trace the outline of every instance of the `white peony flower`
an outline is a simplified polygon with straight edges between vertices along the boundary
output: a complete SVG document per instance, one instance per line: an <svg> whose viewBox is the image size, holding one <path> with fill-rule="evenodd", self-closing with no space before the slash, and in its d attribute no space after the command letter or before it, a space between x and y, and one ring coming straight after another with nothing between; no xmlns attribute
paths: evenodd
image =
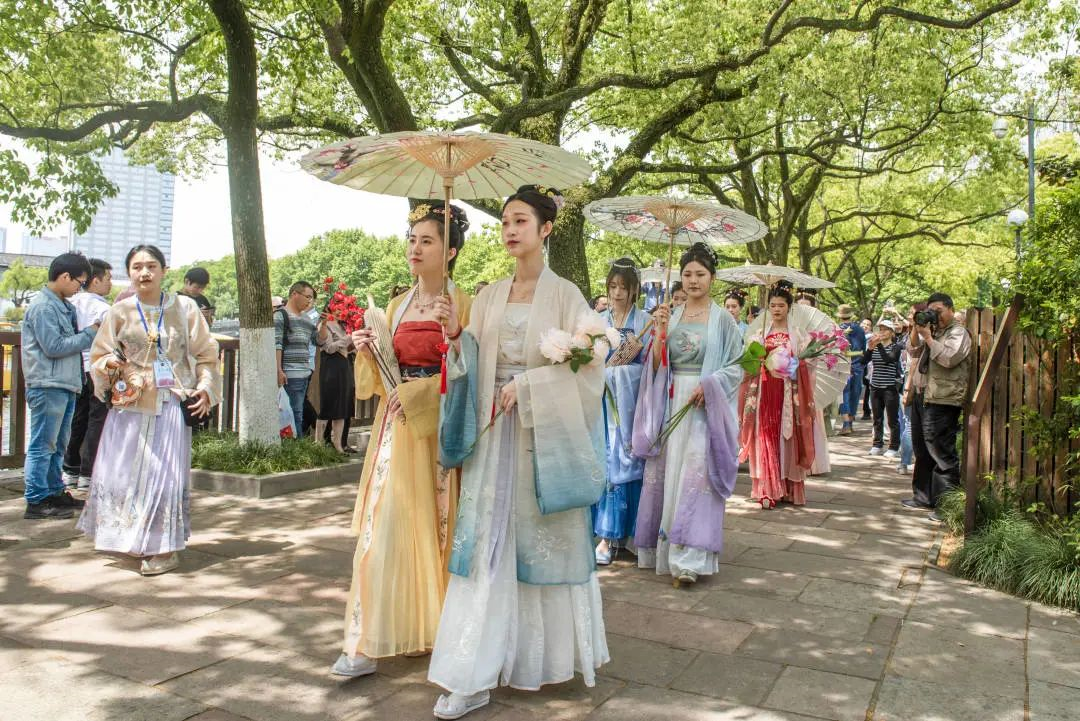
<svg viewBox="0 0 1080 721"><path fill-rule="evenodd" d="M572 337L570 333L562 329L552 328L542 334L539 343L539 348L542 355L553 363L562 363L567 361L570 356L572 343Z"/></svg>
<svg viewBox="0 0 1080 721"><path fill-rule="evenodd" d="M571 344L573 348L580 349L586 349L591 347L592 341L588 335L578 332L572 336Z"/></svg>
<svg viewBox="0 0 1080 721"><path fill-rule="evenodd" d="M610 347L606 339L601 336L594 341L592 348L592 352L593 356L589 364L595 366L603 363L610 349Z"/></svg>
<svg viewBox="0 0 1080 721"><path fill-rule="evenodd" d="M593 336L601 335L605 334L607 328L606 323L600 315L592 311L585 311L580 316L577 323L576 334L585 334Z"/></svg>
<svg viewBox="0 0 1080 721"><path fill-rule="evenodd" d="M607 341L611 348L618 348L622 343L622 334L617 329L608 327L605 331Z"/></svg>

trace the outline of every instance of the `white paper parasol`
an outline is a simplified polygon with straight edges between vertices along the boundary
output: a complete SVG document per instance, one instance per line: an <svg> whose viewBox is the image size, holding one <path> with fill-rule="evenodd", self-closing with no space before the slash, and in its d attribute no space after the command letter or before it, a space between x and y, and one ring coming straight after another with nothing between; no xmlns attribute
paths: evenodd
<svg viewBox="0 0 1080 721"><path fill-rule="evenodd" d="M784 266L777 266L770 263L763 265L755 265L748 262L744 265L726 268L717 271L716 278L737 285L761 285L770 286L781 280L786 280L792 283L795 288L814 288L818 289L835 287L835 283L809 275L798 270Z"/></svg>
<svg viewBox="0 0 1080 721"><path fill-rule="evenodd" d="M443 199L448 207L452 198L468 199L503 197L514 194L521 185L535 184L563 189L587 180L593 169L584 158L560 148L529 140L494 133L417 131L395 133L345 140L311 152L301 159L301 167L321 180L370 192L419 199ZM449 252L449 224L444 222L444 270Z"/></svg>
<svg viewBox="0 0 1080 721"><path fill-rule="evenodd" d="M699 241L711 246L743 244L762 238L769 230L760 220L740 210L706 201L672 198L661 196L627 196L593 201L584 207L584 214L592 223L603 229L648 241L668 243L668 257L665 265L663 292L667 293L670 288L670 276L675 244L690 246ZM661 344L666 344L666 328L661 328Z"/></svg>

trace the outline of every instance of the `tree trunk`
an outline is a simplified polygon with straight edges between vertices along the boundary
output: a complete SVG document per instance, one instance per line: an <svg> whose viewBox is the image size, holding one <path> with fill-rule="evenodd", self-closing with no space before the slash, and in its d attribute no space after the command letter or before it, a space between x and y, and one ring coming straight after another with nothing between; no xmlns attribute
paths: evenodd
<svg viewBox="0 0 1080 721"><path fill-rule="evenodd" d="M256 125L258 110L257 62L254 35L240 0L209 0L210 7L221 27L225 43L228 71L228 96L222 130L226 140L232 224L240 320L239 397L239 428L241 441L275 442L278 438L277 387L276 361L270 302L270 285L263 219Z"/></svg>
<svg viewBox="0 0 1080 721"><path fill-rule="evenodd" d="M555 273L575 283L588 299L591 293L588 266L585 251L585 234L583 208L581 202L567 197L564 207L559 213L555 227L549 240L548 263Z"/></svg>

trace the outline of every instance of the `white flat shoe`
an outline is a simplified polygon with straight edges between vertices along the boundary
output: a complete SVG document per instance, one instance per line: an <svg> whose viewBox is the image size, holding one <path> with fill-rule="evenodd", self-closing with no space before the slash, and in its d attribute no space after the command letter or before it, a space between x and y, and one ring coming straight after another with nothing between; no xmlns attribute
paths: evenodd
<svg viewBox="0 0 1080 721"><path fill-rule="evenodd" d="M375 673L378 664L375 660L359 654L355 659L350 659L346 654L342 653L332 667L331 673L335 675L353 678L368 675Z"/></svg>
<svg viewBox="0 0 1080 721"><path fill-rule="evenodd" d="M351 679L361 676L369 676L374 674L377 664L374 658L369 658L362 654L353 658L342 653L334 663L334 666L330 670L330 674L337 676L345 676Z"/></svg>
<svg viewBox="0 0 1080 721"><path fill-rule="evenodd" d="M612 555L610 547L608 551L601 551L598 545L595 551L596 564L599 566L603 566L610 565L612 560Z"/></svg>
<svg viewBox="0 0 1080 721"><path fill-rule="evenodd" d="M677 588L683 586L690 586L696 583L698 576L695 572L683 569L673 581L673 585Z"/></svg>
<svg viewBox="0 0 1080 721"><path fill-rule="evenodd" d="M440 696L434 708L434 716L439 719L445 719L449 720L458 719L473 711L489 704L490 700L490 694L487 690L470 695L455 693Z"/></svg>
<svg viewBox="0 0 1080 721"><path fill-rule="evenodd" d="M166 556L157 556L147 559L142 560L140 566L140 574L146 576L161 575L178 567L179 563L178 553L173 553Z"/></svg>

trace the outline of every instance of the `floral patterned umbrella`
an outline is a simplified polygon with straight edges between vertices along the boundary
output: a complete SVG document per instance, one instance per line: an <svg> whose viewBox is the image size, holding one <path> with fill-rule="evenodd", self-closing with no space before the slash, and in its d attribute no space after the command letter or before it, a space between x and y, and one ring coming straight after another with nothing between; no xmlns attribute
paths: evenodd
<svg viewBox="0 0 1080 721"><path fill-rule="evenodd" d="M448 207L452 197L467 199L504 197L515 193L521 185L532 184L562 188L579 184L590 177L592 168L584 158L557 147L530 140L492 133L415 131L391 133L378 136L352 138L312 151L301 159L301 167L321 180L370 192L419 199L443 199ZM449 253L449 224L445 224L444 269Z"/></svg>
<svg viewBox="0 0 1080 721"><path fill-rule="evenodd" d="M809 275L798 270L784 266L777 266L770 263L759 265L750 264L748 260L743 266L736 266L718 270L715 278L737 285L759 285L770 286L782 280L790 281L794 287L805 289L819 289L835 287L835 283Z"/></svg>
<svg viewBox="0 0 1080 721"><path fill-rule="evenodd" d="M588 204L584 209L585 216L594 224L603 229L648 241L668 243L668 255L664 270L663 293L668 292L675 245L692 245L697 242L703 242L711 246L745 244L763 237L769 230L760 220L740 210L708 201L672 198L661 196L628 196L598 200ZM661 343L666 342L666 329L661 330Z"/></svg>

